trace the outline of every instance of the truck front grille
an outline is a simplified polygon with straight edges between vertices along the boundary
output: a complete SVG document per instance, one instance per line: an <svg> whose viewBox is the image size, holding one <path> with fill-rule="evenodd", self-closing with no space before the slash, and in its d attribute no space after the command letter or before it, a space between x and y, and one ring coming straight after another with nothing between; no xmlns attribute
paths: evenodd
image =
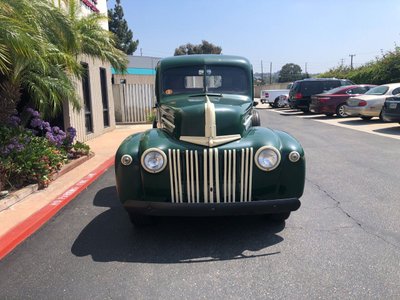
<svg viewBox="0 0 400 300"><path fill-rule="evenodd" d="M178 149L169 149L168 154L171 195L171 201L174 203L222 203L245 202L251 201L252 187L253 148L243 148L239 150L227 150L219 151L215 148L213 149L204 149L203 151L191 150L182 151Z"/></svg>

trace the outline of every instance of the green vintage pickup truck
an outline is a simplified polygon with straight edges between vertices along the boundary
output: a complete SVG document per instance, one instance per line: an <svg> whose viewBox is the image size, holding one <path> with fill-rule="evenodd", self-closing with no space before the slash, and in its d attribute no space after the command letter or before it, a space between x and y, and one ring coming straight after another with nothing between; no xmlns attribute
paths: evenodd
<svg viewBox="0 0 400 300"><path fill-rule="evenodd" d="M252 67L248 60L242 57L219 55L188 55L162 59L156 67L156 79L157 117L152 129L145 132L129 136L120 146L116 154L115 166L116 182L119 198L134 224L148 223L152 217L161 215L180 216L231 215L264 214L275 220L286 220L292 212L300 207L299 199L303 194L305 178L305 163L304 152L299 142L287 133L259 126L261 121L253 103L253 74Z"/></svg>

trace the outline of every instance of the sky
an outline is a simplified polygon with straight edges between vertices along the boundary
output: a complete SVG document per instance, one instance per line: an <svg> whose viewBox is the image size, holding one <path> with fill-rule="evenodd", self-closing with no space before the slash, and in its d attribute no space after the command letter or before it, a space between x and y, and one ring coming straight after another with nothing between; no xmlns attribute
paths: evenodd
<svg viewBox="0 0 400 300"><path fill-rule="evenodd" d="M246 56L253 64L254 72L261 72L261 64L264 73L268 73L272 62L272 72L278 72L285 63L295 63L310 74L321 73L341 64L350 65L350 55L353 55L353 65L357 67L376 58L400 45L400 0L394 0L237 0L121 0L126 19L135 39L139 39L139 46L134 55L161 57L172 56L176 48L187 43L199 44L203 39L222 48L222 54ZM108 0L108 7L113 8L116 0Z"/></svg>

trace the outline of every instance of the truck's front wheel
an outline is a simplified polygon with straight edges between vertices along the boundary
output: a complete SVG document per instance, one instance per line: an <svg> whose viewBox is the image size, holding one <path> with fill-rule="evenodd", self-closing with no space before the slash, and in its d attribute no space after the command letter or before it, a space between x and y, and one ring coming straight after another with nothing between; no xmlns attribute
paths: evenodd
<svg viewBox="0 0 400 300"><path fill-rule="evenodd" d="M268 215L269 219L276 222L282 222L289 218L290 214L290 212L285 212L287 213L280 213Z"/></svg>
<svg viewBox="0 0 400 300"><path fill-rule="evenodd" d="M257 110L253 110L252 117L252 126L260 126L260 119L259 114Z"/></svg>

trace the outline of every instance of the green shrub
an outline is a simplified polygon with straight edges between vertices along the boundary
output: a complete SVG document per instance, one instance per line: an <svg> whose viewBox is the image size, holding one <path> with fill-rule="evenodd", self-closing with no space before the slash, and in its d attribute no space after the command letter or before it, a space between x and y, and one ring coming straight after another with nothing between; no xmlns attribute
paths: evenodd
<svg viewBox="0 0 400 300"><path fill-rule="evenodd" d="M73 159L90 153L90 149L88 145L80 142L74 142L76 134L76 129L69 127L65 133L59 128L55 126L51 127L49 123L41 119L39 112L31 109L27 109L22 119L18 116L12 116L9 121L9 124L0 126L0 190L7 189L16 189L31 183L38 183L40 188L47 187L53 176L67 161L69 157Z"/></svg>
<svg viewBox="0 0 400 300"><path fill-rule="evenodd" d="M318 77L326 78L328 77L345 78L349 79L358 84L374 84L379 85L389 83L400 82L400 47L396 47L393 51L389 51L382 55L382 57L378 57L375 61L372 61L360 67L352 69L349 67L341 66L329 70L329 71L319 75Z"/></svg>
<svg viewBox="0 0 400 300"><path fill-rule="evenodd" d="M78 141L77 141L72 145L72 149L69 152L69 157L74 158L78 158L84 156L86 156L90 154L90 148L88 145Z"/></svg>
<svg viewBox="0 0 400 300"><path fill-rule="evenodd" d="M41 188L48 186L52 175L58 171L67 161L66 153L49 142L46 138L34 136L30 131L19 127L13 128L2 126L0 129L0 139L5 142L0 151L0 170L3 179L2 182L3 188L19 188L24 185L32 183L38 183Z"/></svg>

